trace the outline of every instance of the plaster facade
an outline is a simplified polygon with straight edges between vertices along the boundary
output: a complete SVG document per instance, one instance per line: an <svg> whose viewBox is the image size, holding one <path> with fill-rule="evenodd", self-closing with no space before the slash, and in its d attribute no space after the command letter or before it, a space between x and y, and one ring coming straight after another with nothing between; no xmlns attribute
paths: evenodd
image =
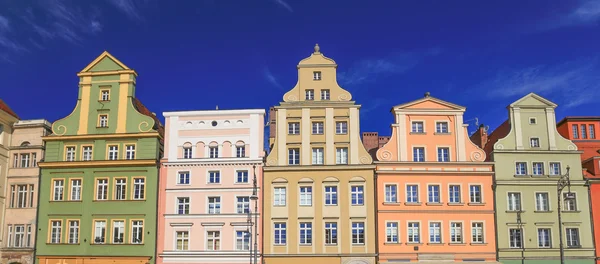
<svg viewBox="0 0 600 264"><path fill-rule="evenodd" d="M0 197L7 197L7 177L9 170L11 160L10 150L13 132L14 131L13 126L19 119L18 115L0 98L0 186ZM7 247L7 235L5 227L5 209L3 205L0 214L0 241L3 248ZM4 249L1 254L4 254Z"/></svg>
<svg viewBox="0 0 600 264"><path fill-rule="evenodd" d="M337 64L331 59L324 56L317 44L313 53L298 64L298 81L294 88L285 94L282 102L271 110L275 122L271 122L271 148L264 170L263 214L264 218L263 256L265 264L288 263L355 263L374 264L376 255L374 184L374 168L371 157L361 142L359 127L359 105L355 104L349 92L341 88L336 81Z"/></svg>
<svg viewBox="0 0 600 264"><path fill-rule="evenodd" d="M497 237L499 261L506 264L521 263L560 263L559 252L559 236L562 231L566 263L594 263L595 255L592 235L588 190L583 176L580 158L581 152L574 143L559 134L556 127L555 110L557 105L532 92L509 105L509 119L488 136L488 141L485 147L490 160L495 163L495 184ZM563 229L559 231L557 209L558 197L557 182L560 176L567 173L566 167L570 166L570 191L575 194L575 199L561 199ZM566 187L561 195L569 192Z"/></svg>
<svg viewBox="0 0 600 264"><path fill-rule="evenodd" d="M468 261L495 262L494 201L492 186L493 177L492 164L485 161L485 152L468 139L467 125L463 123L463 115L466 108L432 97L427 93L424 98L393 107L392 111L396 119L392 127L392 136L388 143L377 151L377 209L378 251L380 263L411 262L464 262Z"/></svg>
<svg viewBox="0 0 600 264"><path fill-rule="evenodd" d="M36 247L36 264L86 264L95 263L130 264L155 264L157 198L159 158L162 154L163 127L159 120L135 97L137 73L105 51L79 73L79 88L77 104L70 115L53 123L52 134L43 138L46 146L45 160L37 165L41 168Z"/></svg>
<svg viewBox="0 0 600 264"><path fill-rule="evenodd" d="M263 158L265 110L230 110L171 112L164 113L166 126L165 156L162 160L159 206L158 263L248 263L255 240L255 229L248 233L248 228L257 228L258 235L262 234L260 213L261 201L257 202L258 210L254 209L255 203L250 198L253 194L253 179L256 174L258 192L255 197L261 197L262 170ZM259 256L257 260L261 263L260 255L263 251L259 248L257 252ZM262 235L255 243L260 247ZM253 224L256 219L258 226Z"/></svg>

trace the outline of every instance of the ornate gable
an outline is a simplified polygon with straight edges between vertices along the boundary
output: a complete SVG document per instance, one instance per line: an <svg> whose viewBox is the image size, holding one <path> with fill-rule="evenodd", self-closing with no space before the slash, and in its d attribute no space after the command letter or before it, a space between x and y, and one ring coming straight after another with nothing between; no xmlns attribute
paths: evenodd
<svg viewBox="0 0 600 264"><path fill-rule="evenodd" d="M398 111L408 110L406 111L414 110L422 110L445 111L465 111L465 107L448 102L431 96L428 91L423 98L406 103L394 106L392 110Z"/></svg>

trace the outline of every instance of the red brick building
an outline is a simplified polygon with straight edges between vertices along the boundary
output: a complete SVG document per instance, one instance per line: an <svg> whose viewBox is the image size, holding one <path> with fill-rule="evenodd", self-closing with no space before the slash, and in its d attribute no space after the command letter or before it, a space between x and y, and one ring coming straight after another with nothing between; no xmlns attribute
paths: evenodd
<svg viewBox="0 0 600 264"><path fill-rule="evenodd" d="M597 132L600 127L600 116L595 116L591 117L566 117L557 124L557 130L562 136L571 140L577 145L579 151L584 151L581 155L582 165L584 172L584 176L589 180L590 186L590 195L591 209L594 227L594 240L596 244L596 263L600 264L600 138Z"/></svg>

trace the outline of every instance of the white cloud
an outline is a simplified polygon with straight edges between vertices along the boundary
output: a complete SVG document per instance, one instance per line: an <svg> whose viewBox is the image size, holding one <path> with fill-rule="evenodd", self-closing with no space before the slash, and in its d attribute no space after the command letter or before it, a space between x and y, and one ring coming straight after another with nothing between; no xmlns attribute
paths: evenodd
<svg viewBox="0 0 600 264"><path fill-rule="evenodd" d="M4 16L0 15L0 31L6 31L10 30L10 26L8 18L7 18Z"/></svg>
<svg viewBox="0 0 600 264"><path fill-rule="evenodd" d="M270 68L265 67L263 70L263 75L266 80L274 86L280 89L283 89L283 86L278 82L277 78L273 75L269 69Z"/></svg>
<svg viewBox="0 0 600 264"><path fill-rule="evenodd" d="M533 31L544 31L551 30L559 28L576 26L580 26L591 25L597 24L600 19L600 0L580 0L577 6L569 11L557 16L551 18L540 21L533 26Z"/></svg>
<svg viewBox="0 0 600 264"><path fill-rule="evenodd" d="M281 6L291 12L295 12L294 11L292 8L286 1L282 0L273 0L275 3Z"/></svg>
<svg viewBox="0 0 600 264"><path fill-rule="evenodd" d="M138 3L143 2L139 0L107 0L107 1L126 15L130 18L133 19L140 20L142 17L139 11L139 7L136 5L136 1Z"/></svg>

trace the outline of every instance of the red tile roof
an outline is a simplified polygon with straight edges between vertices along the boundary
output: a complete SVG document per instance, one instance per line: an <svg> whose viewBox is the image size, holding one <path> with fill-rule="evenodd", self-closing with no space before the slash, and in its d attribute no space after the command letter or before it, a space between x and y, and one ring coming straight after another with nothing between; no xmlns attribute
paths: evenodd
<svg viewBox="0 0 600 264"><path fill-rule="evenodd" d="M133 98L133 104L137 111L141 113L154 119L155 123L153 129L157 130L158 132L161 136L161 143L163 143L164 132L164 128L162 124L156 115L155 115L144 106L141 102L141 101L136 98Z"/></svg>
<svg viewBox="0 0 600 264"><path fill-rule="evenodd" d="M0 100L0 110L2 110L9 114L10 115L18 119L20 119L16 113L1 99Z"/></svg>

